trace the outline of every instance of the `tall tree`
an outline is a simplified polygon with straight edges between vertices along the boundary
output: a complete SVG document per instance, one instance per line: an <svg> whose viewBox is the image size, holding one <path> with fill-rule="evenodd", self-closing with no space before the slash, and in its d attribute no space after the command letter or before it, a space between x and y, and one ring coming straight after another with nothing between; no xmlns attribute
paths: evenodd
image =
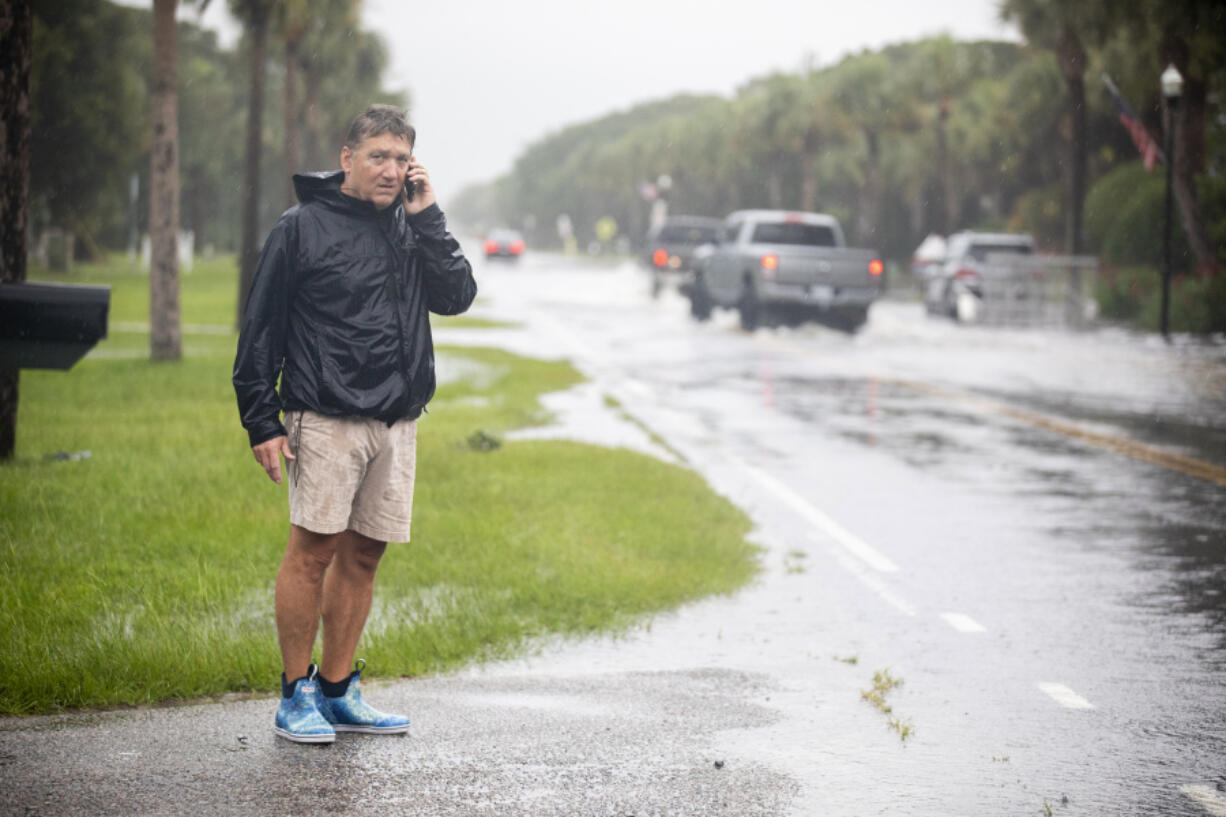
<svg viewBox="0 0 1226 817"><path fill-rule="evenodd" d="M1054 53L1066 85L1069 131L1066 181L1067 185L1065 247L1068 254L1081 254L1083 247L1083 214L1087 183L1088 143L1086 97L1084 78L1087 66L1086 37L1094 44L1102 43L1111 15L1108 7L1111 2L1066 3L1059 0L1006 0L1000 9L1004 19L1016 21L1029 42Z"/></svg>
<svg viewBox="0 0 1226 817"><path fill-rule="evenodd" d="M250 55L250 87L249 91L242 215L237 323L241 325L260 250L259 231L260 175L261 171L262 123L267 54L267 41L273 0L230 0L230 11L244 24L249 41Z"/></svg>
<svg viewBox="0 0 1226 817"><path fill-rule="evenodd" d="M179 47L180 59L179 132L182 227L194 231L194 246L206 252L215 247L236 248L238 221L236 214L240 212L242 168L234 159L235 147L242 145L246 96L244 86L235 86L233 79L245 65L236 53L219 48L215 33L181 22L179 28Z"/></svg>
<svg viewBox="0 0 1226 817"><path fill-rule="evenodd" d="M30 223L36 232L46 226L68 230L94 260L102 260L102 245L127 238L130 222L128 187L132 173L148 174L149 166L145 151L149 141L148 98L152 49L150 11L91 0L38 0L32 3L34 21L30 89Z"/></svg>
<svg viewBox="0 0 1226 817"><path fill-rule="evenodd" d="M28 195L30 126L29 114L33 19L30 0L0 0L0 286L26 280L26 228ZM0 460L10 459L15 451L19 369L0 367Z"/></svg>
<svg viewBox="0 0 1226 817"><path fill-rule="evenodd" d="M302 119L303 124L301 150L303 167L315 170L335 166L336 136L329 132L322 89L325 84L334 85L344 69L340 67L349 61L359 23L360 0L311 0L307 31L299 50L299 69L303 78Z"/></svg>
<svg viewBox="0 0 1226 817"><path fill-rule="evenodd" d="M154 55L151 102L152 114L150 214L149 220L151 249L150 289L151 357L158 360L179 360L182 355L178 269L179 193L178 167L177 78L178 51L176 21L177 0L153 0Z"/></svg>
<svg viewBox="0 0 1226 817"><path fill-rule="evenodd" d="M300 170L300 147L299 136L302 119L302 109L297 90L299 73L303 57L302 50L303 42L308 33L313 13L308 0L281 0L278 6L276 20L284 47L283 105L285 178L286 182L286 207L292 206L296 200L292 176Z"/></svg>
<svg viewBox="0 0 1226 817"><path fill-rule="evenodd" d="M863 136L863 171L859 185L860 193L855 234L860 241L874 243L880 219L885 186L883 163L883 141L891 131L904 132L918 128L919 114L914 108L911 95L904 93L886 57L880 53L870 53L847 58L831 72L832 108L841 111L848 121L849 127Z"/></svg>
<svg viewBox="0 0 1226 817"><path fill-rule="evenodd" d="M958 193L955 189L953 169L949 146L949 121L956 96L969 81L958 45L948 35L921 41L912 55L907 73L913 86L911 90L932 118L935 161L934 175L929 182L930 197L925 208L926 228L941 234L947 234L960 226Z"/></svg>

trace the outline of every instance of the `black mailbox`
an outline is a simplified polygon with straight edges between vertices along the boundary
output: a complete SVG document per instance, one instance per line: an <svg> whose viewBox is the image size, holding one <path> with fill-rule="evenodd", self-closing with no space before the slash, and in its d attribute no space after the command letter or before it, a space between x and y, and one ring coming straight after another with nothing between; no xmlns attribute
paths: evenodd
<svg viewBox="0 0 1226 817"><path fill-rule="evenodd" d="M0 368L69 369L107 334L110 293L110 287L48 283L21 282L0 284Z"/></svg>

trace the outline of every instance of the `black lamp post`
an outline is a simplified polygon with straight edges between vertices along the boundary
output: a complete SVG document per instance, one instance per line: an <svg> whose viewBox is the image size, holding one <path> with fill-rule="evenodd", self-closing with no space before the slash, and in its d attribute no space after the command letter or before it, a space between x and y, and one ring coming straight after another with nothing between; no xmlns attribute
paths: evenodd
<svg viewBox="0 0 1226 817"><path fill-rule="evenodd" d="M1163 269L1160 326L1163 337L1169 341L1169 307L1172 272L1171 255L1171 226L1173 169L1175 162L1174 130L1177 120L1176 114L1183 87L1183 78L1172 63L1161 75L1161 88L1165 103L1165 136L1166 180L1165 212L1163 246Z"/></svg>

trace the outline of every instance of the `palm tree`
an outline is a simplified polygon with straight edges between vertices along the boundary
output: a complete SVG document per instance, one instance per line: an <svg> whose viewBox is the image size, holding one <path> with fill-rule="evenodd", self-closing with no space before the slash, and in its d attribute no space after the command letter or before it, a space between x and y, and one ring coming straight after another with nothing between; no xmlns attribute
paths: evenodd
<svg viewBox="0 0 1226 817"><path fill-rule="evenodd" d="M360 49L362 34L358 30L360 0L313 0L306 34L299 48L299 69L303 77L302 115L303 131L301 158L303 168L315 170L327 169L336 161L334 137L330 138L324 114L325 106L321 91L325 77L334 85L338 76L352 73L349 69L337 67L351 59L355 45ZM380 72L383 65L376 60Z"/></svg>
<svg viewBox="0 0 1226 817"><path fill-rule="evenodd" d="M1054 53L1068 91L1068 115L1071 125L1067 166L1066 251L1072 255L1080 254L1082 247L1082 215L1086 190L1087 144L1086 105L1084 78L1087 65L1087 56L1081 32L1085 26L1085 9L1075 4L1067 5L1056 0L1006 0L1000 8L1003 19L1016 21L1029 42Z"/></svg>
<svg viewBox="0 0 1226 817"><path fill-rule="evenodd" d="M241 325L248 295L254 275L260 249L258 233L259 224L260 174L262 139L262 120L268 32L273 0L230 0L230 10L245 26L250 39L251 57L251 73L246 142L246 152L240 257L240 267L237 322Z"/></svg>
<svg viewBox="0 0 1226 817"><path fill-rule="evenodd" d="M152 117L150 211L151 268L150 273L150 332L151 358L161 360L178 360L182 357L177 250L177 236L179 228L177 90L177 36L175 15L178 0L153 0L154 56L151 99Z"/></svg>
<svg viewBox="0 0 1226 817"><path fill-rule="evenodd" d="M276 20L283 42L285 51L284 68L283 107L286 177L286 206L292 206L296 200L292 177L300 168L299 134L302 108L298 102L296 88L303 55L302 50L303 42L308 33L312 15L307 0L281 0Z"/></svg>
<svg viewBox="0 0 1226 817"><path fill-rule="evenodd" d="M8 25L0 28L0 285L23 281L26 276L26 228L29 180L30 96L30 70L32 54L33 15L30 0L0 0L0 20L8 21ZM10 459L15 449L19 369L0 366L0 460Z"/></svg>

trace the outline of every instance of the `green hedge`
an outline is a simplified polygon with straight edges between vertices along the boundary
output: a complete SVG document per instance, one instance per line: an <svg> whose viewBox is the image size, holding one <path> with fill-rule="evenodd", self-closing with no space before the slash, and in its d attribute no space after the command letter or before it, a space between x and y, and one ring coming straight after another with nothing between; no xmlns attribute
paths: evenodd
<svg viewBox="0 0 1226 817"><path fill-rule="evenodd" d="M1103 319L1133 323L1145 329L1158 330L1160 323L1161 295L1161 267L1133 267L1106 268L1096 284L1100 315ZM1171 284L1170 331L1200 333L1226 332L1226 275L1210 279L1189 276L1177 276Z"/></svg>

